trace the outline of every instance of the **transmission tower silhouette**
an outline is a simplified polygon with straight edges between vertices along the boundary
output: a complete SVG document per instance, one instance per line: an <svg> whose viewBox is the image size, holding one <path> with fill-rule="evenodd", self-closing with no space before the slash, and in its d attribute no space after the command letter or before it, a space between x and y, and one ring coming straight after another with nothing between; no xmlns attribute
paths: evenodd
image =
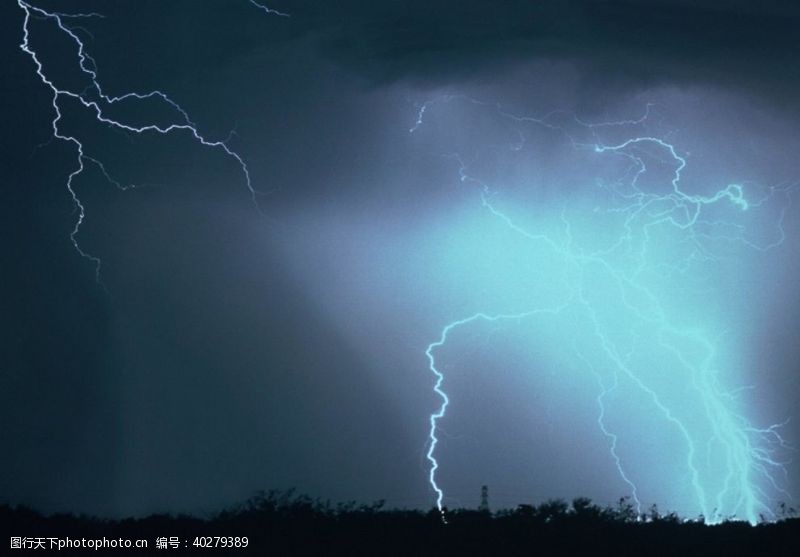
<svg viewBox="0 0 800 557"><path fill-rule="evenodd" d="M489 503L488 486L484 485L481 487L481 491L480 504L478 510L481 512L490 512Z"/></svg>

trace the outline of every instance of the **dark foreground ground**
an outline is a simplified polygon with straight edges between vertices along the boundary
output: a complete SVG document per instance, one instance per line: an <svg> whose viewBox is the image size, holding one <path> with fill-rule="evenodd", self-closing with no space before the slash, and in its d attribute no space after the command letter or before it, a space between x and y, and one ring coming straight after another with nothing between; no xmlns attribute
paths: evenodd
<svg viewBox="0 0 800 557"><path fill-rule="evenodd" d="M264 555L400 555L407 556L486 555L543 555L732 556L743 555L770 556L800 556L800 520L784 509L782 521L751 526L734 520L713 526L704 524L702 519L687 521L672 515L660 515L655 509L639 517L624 498L616 508L602 508L580 498L570 505L555 500L536 506L522 505L515 509L492 513L469 510L448 511L445 525L438 512L383 510L381 504L358 506L354 504L333 506L289 493L268 493L259 495L237 507L206 518L158 515L140 519L106 520L86 516L58 515L45 516L21 507L0 506L0 553L12 555ZM146 540L148 549L112 547L97 549L89 546L96 540L112 545L121 540ZM59 543L66 544L66 540L86 547L56 549Z"/></svg>

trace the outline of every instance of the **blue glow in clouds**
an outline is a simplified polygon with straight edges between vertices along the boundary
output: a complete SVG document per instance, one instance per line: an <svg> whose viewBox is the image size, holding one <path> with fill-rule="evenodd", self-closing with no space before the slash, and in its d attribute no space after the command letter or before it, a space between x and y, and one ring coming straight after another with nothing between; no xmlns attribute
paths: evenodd
<svg viewBox="0 0 800 557"><path fill-rule="evenodd" d="M692 161L670 137L652 132L655 107L648 105L642 118L593 125L561 111L539 118L517 116L497 106L460 96L443 96L422 105L410 133L425 133L426 124L445 130L445 116L431 124L438 111L458 111L459 118L486 118L508 141L485 140L479 148L445 154L457 165L461 183L474 189L488 219L481 224L486 235L463 252L489 262L501 251L516 267L486 265L485 277L472 277L473 285L507 291L502 308L489 307L446 323L440 334L425 350L441 405L431 414L428 447L429 479L444 519L445 495L440 476L446 473L437 459L440 427L451 403L441 354L445 345L466 332L497 327L521 330L535 343L537 336L553 340L545 356L539 351L536 360L551 358L560 373L584 373L595 391L599 431L608 441L609 455L639 512L667 491L683 513L702 514L709 523L735 517L754 523L771 516L785 480L780 450L786 448L777 425L753 426L736 388L743 372L738 354L742 306L737 299L748 296L743 263L753 250L764 252L779 247L784 240L783 221L795 184L768 186L740 183L716 183L713 176L684 177ZM519 374L535 367L533 360L512 363ZM611 411L627 421L608 419Z"/></svg>

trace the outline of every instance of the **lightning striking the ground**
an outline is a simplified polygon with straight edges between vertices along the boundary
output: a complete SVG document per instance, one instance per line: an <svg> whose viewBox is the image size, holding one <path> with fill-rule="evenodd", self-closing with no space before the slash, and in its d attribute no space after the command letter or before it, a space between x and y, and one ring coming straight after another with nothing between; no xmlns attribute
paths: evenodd
<svg viewBox="0 0 800 557"><path fill-rule="evenodd" d="M662 483L673 482L675 492L687 486L686 505L712 523L735 517L753 523L774 516L775 496L790 497L782 487L786 463L780 455L789 449L780 434L781 423L763 427L753 426L723 371L736 357L723 353L724 326L695 309L676 311L673 307L691 291L694 278L708 278L708 268L732 259L728 249L754 249L764 253L782 245L785 235L782 222L798 184L763 187L738 183L725 184L709 194L691 193L683 178L689 159L668 137L644 132L655 110L651 103L640 118L592 124L561 110L539 117L517 116L497 105L458 95L446 95L421 104L410 133L419 133L436 106L460 103L463 110L479 110L512 128L519 140L499 148L496 144L465 157L454 152L444 155L457 162L460 182L474 186L481 204L495 227L499 226L557 262L564 293L550 308L538 303L515 312L485 310L447 323L425 352L434 381L433 391L442 402L430 416L428 445L429 479L441 517L446 520L445 494L439 479L438 428L452 402L437 353L455 336L467 328L478 329L489 322L521 324L564 331L576 372L587 372L597 387L597 425L608 442L610 457L641 516L647 493L637 485L644 472L629 464L621 447L622 435L608 421L610 399L623 393L660 420L664 430L650 436L672 435L683 455L683 472L676 478L661 478ZM590 184L589 205L566 196L555 210L559 218L541 223L541 206L531 218L506 198L495 170L485 175L486 158L501 150L529 160L536 157L535 148L525 148L534 133L556 134L587 165L614 171ZM769 238L752 238L740 219L770 203L780 203L779 217ZM604 140L604 130L614 130L614 140ZM531 289L546 278L531 276ZM618 231L608 240L600 240L609 229Z"/></svg>
<svg viewBox="0 0 800 557"><path fill-rule="evenodd" d="M257 209L257 192L252 183L248 167L241 155L228 146L227 140L213 140L204 136L185 110L165 92L156 90L143 93L134 91L116 95L107 94L101 86L96 61L88 52L86 46L79 33L83 28L72 24L72 20L105 17L98 13L67 13L48 11L23 0L16 1L24 13L22 28L23 39L20 48L31 58L40 79L52 92L52 107L54 114L52 121L53 138L72 144L76 150L76 167L66 178L66 188L77 211L77 218L69 236L75 251L94 265L96 282L100 285L101 259L83 249L78 241L78 235L86 217L86 210L77 192L75 181L86 169L87 164L95 165L109 182L117 188L126 189L131 186L124 186L108 172L104 163L87 152L84 141L76 135L63 131L60 126L63 116L65 100L76 101L97 121L111 128L127 133L143 134L154 133L163 135L177 133L187 134L203 146L220 150L235 161L240 168L247 188ZM40 19L50 23L65 36L73 47L79 71L86 86L79 90L66 87L50 76L42 56L32 44L31 23L33 19ZM173 122L165 124L155 123L137 125L108 115L110 106L133 102L152 101L160 102L174 113ZM289 17L289 15L250 0L252 5L270 15Z"/></svg>
<svg viewBox="0 0 800 557"><path fill-rule="evenodd" d="M609 417L615 400L634 396L680 443L682 476L663 480L687 485L691 506L711 523L735 516L754 523L773 514L775 494L783 495L781 475L786 473L780 451L788 448L777 424L761 427L752 424L726 371L737 358L729 353L724 323L699 311L674 310L675 302L696 278L714 282L707 269L730 258L729 250L741 248L765 253L781 246L786 238L782 223L798 185L793 183L765 187L744 182L717 184L709 191L696 191L683 179L691 159L668 134L653 133L648 127L658 109L649 103L640 117L595 123L558 109L541 116L520 116L494 104L459 95L446 95L421 104L409 133L423 133L428 119L440 106L461 103L469 110L481 111L512 129L515 140L474 153L444 153L456 163L460 182L475 188L476 198L491 223L557 262L564 293L547 305L539 302L513 310L488 308L448 322L424 351L434 380L433 392L442 402L430 416L426 456L430 466L428 477L441 517L446 520L445 492L441 485L439 426L451 404L438 354L458 334L490 324L555 328L564 332L575 372L585 372L596 389L597 426L608 443L609 457L640 514L647 494L640 484L641 470L630 463L624 444L630 444ZM77 253L93 265L96 281L100 284L102 260L82 247L78 239L87 214L76 183L90 165L117 189L128 189L78 134L64 129L65 113L76 109L103 125L126 134L183 135L234 160L256 208L258 194L244 158L224 140L208 138L181 105L164 91L109 93L102 87L99 68L82 37L89 31L75 22L103 18L103 14L51 12L24 0L16 0L23 13L21 50L29 57L40 80L52 94L52 137L75 148L75 167L66 175L65 186L77 215L68 237ZM558 137L586 163L609 171L586 186L592 192L582 204L566 197L552 212L558 217L542 223L508 200L501 178L484 176L481 157L490 151L505 151L521 158L536 156L530 139L539 132ZM70 45L80 85L66 85L51 68L48 54L36 46L37 24L47 25ZM171 113L169 122L136 123L113 115L113 106L156 102ZM752 237L742 218L770 204L780 205L771 237ZM248 4L268 16L291 17L254 0ZM616 231L611 239L597 231ZM531 289L542 278L531 277Z"/></svg>

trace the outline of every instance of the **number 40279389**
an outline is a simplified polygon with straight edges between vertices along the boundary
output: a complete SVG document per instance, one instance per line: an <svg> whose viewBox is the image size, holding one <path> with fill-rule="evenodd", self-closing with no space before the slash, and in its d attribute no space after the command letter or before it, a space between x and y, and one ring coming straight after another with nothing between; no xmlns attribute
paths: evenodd
<svg viewBox="0 0 800 557"><path fill-rule="evenodd" d="M249 541L248 537L232 536L204 536L200 537L196 537L193 542L192 546L203 548L221 547L228 548L243 548L248 547Z"/></svg>

